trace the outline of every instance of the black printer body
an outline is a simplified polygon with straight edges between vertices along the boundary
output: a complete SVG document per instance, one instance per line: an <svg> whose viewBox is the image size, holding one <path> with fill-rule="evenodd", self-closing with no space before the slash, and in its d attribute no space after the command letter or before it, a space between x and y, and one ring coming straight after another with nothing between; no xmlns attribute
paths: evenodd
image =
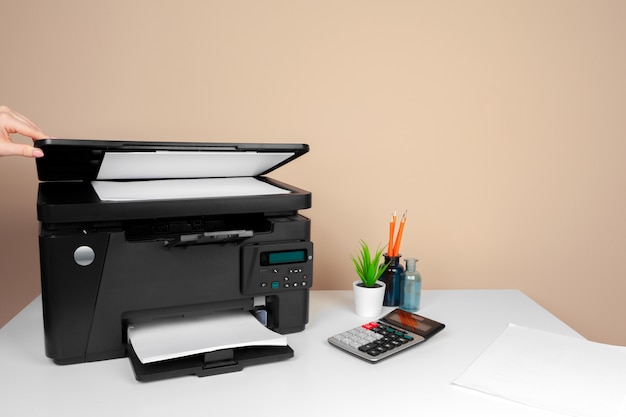
<svg viewBox="0 0 626 417"><path fill-rule="evenodd" d="M40 181L37 203L45 342L46 355L59 365L130 356L132 352L126 333L129 325L163 319L203 315L230 310L262 311L268 328L282 334L302 331L308 322L309 290L312 284L313 245L310 239L310 220L297 212L311 206L311 193L263 176L268 172L308 151L308 145L98 141L52 139L35 142L46 154L36 162ZM215 176L213 165L217 163L230 172L232 165L243 165L244 176L234 178L252 182L236 192L226 183L226 194L204 191L212 185L212 179L174 198L168 198L166 185L177 192L201 174ZM178 164L182 174L166 173L167 178L157 178L169 160ZM265 352L259 355L261 363L294 355L290 348L277 353L274 359ZM132 170L143 163L150 173L138 180ZM270 155L270 162L258 164L250 171L250 161ZM148 186L166 195L141 194ZM122 188L105 195L100 185ZM257 195L256 184L261 186L262 192ZM180 156L191 163L180 163Z"/></svg>

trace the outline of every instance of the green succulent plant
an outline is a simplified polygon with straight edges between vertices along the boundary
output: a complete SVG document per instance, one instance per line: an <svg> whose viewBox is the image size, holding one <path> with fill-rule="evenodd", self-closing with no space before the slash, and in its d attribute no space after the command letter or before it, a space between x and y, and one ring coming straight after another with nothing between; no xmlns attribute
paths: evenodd
<svg viewBox="0 0 626 417"><path fill-rule="evenodd" d="M389 262L385 264L379 262L382 255L384 248L377 247L377 248L373 256L368 244L364 241L360 239L360 250L357 258L352 255L351 258L358 276L359 276L364 286L369 287L374 287L376 282L387 268L389 264Z"/></svg>

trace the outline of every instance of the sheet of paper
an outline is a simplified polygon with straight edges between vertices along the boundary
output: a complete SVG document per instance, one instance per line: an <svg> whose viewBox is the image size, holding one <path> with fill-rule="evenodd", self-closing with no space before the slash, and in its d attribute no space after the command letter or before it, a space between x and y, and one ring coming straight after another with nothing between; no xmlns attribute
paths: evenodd
<svg viewBox="0 0 626 417"><path fill-rule="evenodd" d="M287 346L286 336L276 333L262 325L250 312L242 311L229 311L212 314L204 317L190 317L173 319L128 326L128 339L141 363L149 363L215 351L222 349L245 346Z"/></svg>
<svg viewBox="0 0 626 417"><path fill-rule="evenodd" d="M532 406L578 417L600 416L605 417L626 416L626 347L607 345L591 342L586 340L523 327L512 324L488 348L454 383L455 384Z"/></svg>
<svg viewBox="0 0 626 417"><path fill-rule="evenodd" d="M212 178L130 181L92 181L92 185L101 201L134 201L195 198L250 196L288 194L290 191L250 177L238 177L236 178Z"/></svg>
<svg viewBox="0 0 626 417"><path fill-rule="evenodd" d="M201 151L196 152L184 151L158 151L154 152L105 152L96 180L151 179L192 178L258 176L295 154L291 152L262 152L249 151L243 152L237 151L229 152L223 151L219 152Z"/></svg>

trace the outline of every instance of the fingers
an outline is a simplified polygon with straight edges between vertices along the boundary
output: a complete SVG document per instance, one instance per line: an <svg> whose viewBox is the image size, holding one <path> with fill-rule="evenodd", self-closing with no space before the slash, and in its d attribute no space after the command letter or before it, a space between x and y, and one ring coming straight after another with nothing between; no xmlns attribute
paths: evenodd
<svg viewBox="0 0 626 417"><path fill-rule="evenodd" d="M13 143L10 135L15 133L32 138L34 140L41 139L49 137L36 124L26 117L4 105L0 105L0 156L19 155L29 157L40 157L44 155L41 150L28 145Z"/></svg>
<svg viewBox="0 0 626 417"><path fill-rule="evenodd" d="M34 140L48 137L35 123L23 115L5 106L0 106L0 137L5 140L9 140L9 134L18 133L31 138Z"/></svg>
<svg viewBox="0 0 626 417"><path fill-rule="evenodd" d="M12 142L0 142L0 156L21 156L34 158L43 157L43 151L30 145L14 143Z"/></svg>

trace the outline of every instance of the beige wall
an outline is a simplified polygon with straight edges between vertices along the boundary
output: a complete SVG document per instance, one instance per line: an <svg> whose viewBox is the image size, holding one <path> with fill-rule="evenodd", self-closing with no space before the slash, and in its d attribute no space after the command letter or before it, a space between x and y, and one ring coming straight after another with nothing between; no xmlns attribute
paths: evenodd
<svg viewBox="0 0 626 417"><path fill-rule="evenodd" d="M65 1L21 0L0 5L3 33L0 102L23 112L56 137L143 140L309 142L312 152L272 176L314 192L313 208L302 213L313 219L313 239L316 245L315 289L347 289L354 278L349 258L362 237L374 245L385 243L390 212L409 210L402 254L418 257L426 288L519 288L585 336L596 341L626 345L625 319L626 179L624 163L626 152L626 1L445 1L231 1ZM0 323L4 323L39 293L35 169L32 160L5 157L0 163Z"/></svg>

